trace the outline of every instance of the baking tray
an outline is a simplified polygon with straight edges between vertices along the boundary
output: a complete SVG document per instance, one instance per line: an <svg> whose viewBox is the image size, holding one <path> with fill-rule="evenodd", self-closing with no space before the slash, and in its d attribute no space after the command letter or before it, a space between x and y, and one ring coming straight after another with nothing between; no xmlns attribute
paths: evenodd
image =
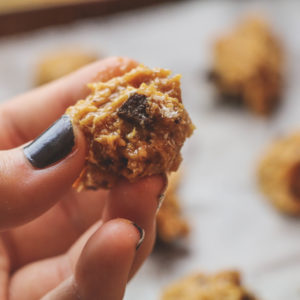
<svg viewBox="0 0 300 300"><path fill-rule="evenodd" d="M8 35L27 31L52 25L56 25L68 23L80 19L106 15L126 10L139 8L145 6L154 5L163 2L170 2L175 0L85 0L67 0L45 1L36 0L26 1L15 1L3 0L2 5L0 2L0 36Z"/></svg>

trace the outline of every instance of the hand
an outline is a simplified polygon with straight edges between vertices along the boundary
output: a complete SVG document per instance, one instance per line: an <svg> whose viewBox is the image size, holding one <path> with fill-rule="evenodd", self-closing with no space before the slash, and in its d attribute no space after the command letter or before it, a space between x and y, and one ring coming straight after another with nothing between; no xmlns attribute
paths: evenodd
<svg viewBox="0 0 300 300"><path fill-rule="evenodd" d="M136 63L128 59L110 58L90 65L64 78L16 98L0 105L0 300L32 300L37 299L52 300L91 300L95 299L116 300L122 299L127 282L135 273L151 251L155 237L155 217L159 196L167 184L162 176L153 176L132 184L121 180L111 191L86 191L79 194L71 188L72 184L79 174L84 164L86 147L82 133L76 128L70 128L75 142L65 145L66 153L53 155L53 150L42 148L43 156L38 158L43 168L35 168L24 154L24 145L37 136L62 115L68 106L85 97L88 92L86 88L82 88L86 83L96 80L105 80L124 73L134 67ZM45 160L45 152L52 157Z"/></svg>

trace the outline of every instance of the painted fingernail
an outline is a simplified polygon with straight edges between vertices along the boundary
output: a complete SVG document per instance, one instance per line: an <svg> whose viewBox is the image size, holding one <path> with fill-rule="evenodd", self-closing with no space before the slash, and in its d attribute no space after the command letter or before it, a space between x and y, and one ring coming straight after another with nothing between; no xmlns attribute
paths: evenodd
<svg viewBox="0 0 300 300"><path fill-rule="evenodd" d="M72 150L75 144L75 140L73 128L72 123L68 115L64 115L31 143L28 146L24 147L24 153L26 157L33 166L40 169L44 168L59 161L67 156Z"/></svg>
<svg viewBox="0 0 300 300"><path fill-rule="evenodd" d="M133 222L131 223L135 226L139 233L140 234L140 238L136 246L136 250L138 250L142 243L145 237L145 233L144 229L140 227L140 226Z"/></svg>
<svg viewBox="0 0 300 300"><path fill-rule="evenodd" d="M158 201L157 199L158 204L156 213L158 213L159 210L162 204L165 197L165 195L168 185L168 176L165 174L161 175L163 176L164 184L163 182L163 187L161 191L158 196Z"/></svg>

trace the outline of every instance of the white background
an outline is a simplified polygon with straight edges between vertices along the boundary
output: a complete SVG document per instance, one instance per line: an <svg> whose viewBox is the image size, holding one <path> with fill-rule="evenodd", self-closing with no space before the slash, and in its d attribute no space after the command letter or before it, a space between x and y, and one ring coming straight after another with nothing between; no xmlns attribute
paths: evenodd
<svg viewBox="0 0 300 300"><path fill-rule="evenodd" d="M300 300L300 220L284 217L275 212L258 190L255 176L257 161L262 150L274 138L300 127L300 1L184 1L109 17L83 21L67 26L45 30L16 37L0 39L0 100L6 99L33 87L35 66L38 58L45 52L68 46L94 50L101 55L124 55L132 57L149 66L165 67L183 75L183 99L197 128L194 135L187 143L184 149L184 178L181 191L186 216L191 220L192 232L188 240L171 250L156 251L129 285L126 300L157 300L160 289L171 281L193 271L213 271L225 268L236 268L242 271L246 284L264 300ZM211 48L214 38L228 28L246 13L260 10L268 18L285 46L287 55L286 68L286 88L282 104L277 114L269 120L260 119L245 111L215 106L213 102L213 90L205 80L205 72L209 69Z"/></svg>

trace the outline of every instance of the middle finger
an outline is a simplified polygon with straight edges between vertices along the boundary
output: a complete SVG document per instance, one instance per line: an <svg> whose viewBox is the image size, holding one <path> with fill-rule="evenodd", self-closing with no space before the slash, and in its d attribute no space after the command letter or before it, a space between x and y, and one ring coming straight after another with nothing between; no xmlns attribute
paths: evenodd
<svg viewBox="0 0 300 300"><path fill-rule="evenodd" d="M12 254L12 268L15 269L28 263L37 260L61 254L69 249L69 248L78 238L85 231L94 223L101 218L103 209L107 195L107 191L103 190L95 191L87 191L79 193L72 189L52 208L40 217L29 223L12 230L5 234L5 240L9 247Z"/></svg>

